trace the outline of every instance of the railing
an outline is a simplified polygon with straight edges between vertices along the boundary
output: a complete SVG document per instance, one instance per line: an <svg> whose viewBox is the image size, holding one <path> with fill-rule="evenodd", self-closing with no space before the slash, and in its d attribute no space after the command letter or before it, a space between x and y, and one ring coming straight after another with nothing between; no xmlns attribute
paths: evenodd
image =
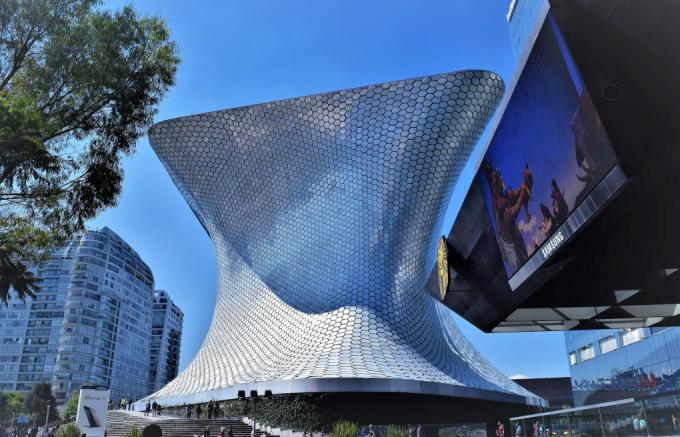
<svg viewBox="0 0 680 437"><path fill-rule="evenodd" d="M68 416L64 418L59 420L56 420L47 424L47 429L54 427L61 426L61 425L75 421L75 416Z"/></svg>

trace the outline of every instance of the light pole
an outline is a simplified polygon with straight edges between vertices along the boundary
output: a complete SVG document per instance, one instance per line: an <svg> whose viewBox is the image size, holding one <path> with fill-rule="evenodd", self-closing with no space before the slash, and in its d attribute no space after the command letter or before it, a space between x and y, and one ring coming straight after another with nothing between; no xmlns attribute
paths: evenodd
<svg viewBox="0 0 680 437"><path fill-rule="evenodd" d="M51 405L50 401L47 401L46 404L47 408L46 412L45 425L45 429L46 431L47 427L49 419L49 414Z"/></svg>
<svg viewBox="0 0 680 437"><path fill-rule="evenodd" d="M256 409L256 404L259 397L257 391L258 390L251 390L250 392L250 396L253 402L253 425L251 433L251 437L255 437L256 435L255 427Z"/></svg>
<svg viewBox="0 0 680 437"><path fill-rule="evenodd" d="M256 411L256 403L260 398L258 394L257 390L250 390L250 398L253 402L252 424L251 437L255 437L256 433L255 429ZM239 390L237 394L238 399L244 401L246 400L245 390ZM272 390L264 390L264 398L271 399L272 395Z"/></svg>

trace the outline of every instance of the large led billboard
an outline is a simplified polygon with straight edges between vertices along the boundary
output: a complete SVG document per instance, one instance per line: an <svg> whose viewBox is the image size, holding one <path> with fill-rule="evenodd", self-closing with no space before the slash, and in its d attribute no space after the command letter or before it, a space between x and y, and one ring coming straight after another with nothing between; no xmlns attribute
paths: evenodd
<svg viewBox="0 0 680 437"><path fill-rule="evenodd" d="M511 280L534 257L540 258L533 265L543 261L582 224L584 219L563 230L563 225L576 210L616 167L617 161L596 110L552 18L549 14L544 23L479 170L478 177L492 222L507 275ZM621 186L624 179L621 172L614 190L606 190L610 194ZM589 215L594 214L593 202L589 202ZM597 207L601 206L602 196L597 196ZM522 281L532 272L522 272Z"/></svg>

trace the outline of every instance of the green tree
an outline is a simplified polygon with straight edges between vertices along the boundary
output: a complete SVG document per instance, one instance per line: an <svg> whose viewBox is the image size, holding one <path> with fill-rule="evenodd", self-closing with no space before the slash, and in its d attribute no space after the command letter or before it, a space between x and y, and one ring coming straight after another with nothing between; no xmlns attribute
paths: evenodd
<svg viewBox="0 0 680 437"><path fill-rule="evenodd" d="M57 432L57 437L81 437L81 432L78 426L74 423L68 423L68 424L60 426Z"/></svg>
<svg viewBox="0 0 680 437"><path fill-rule="evenodd" d="M387 428L387 437L407 437L408 435L408 431L406 427L395 425L389 425Z"/></svg>
<svg viewBox="0 0 680 437"><path fill-rule="evenodd" d="M23 405L24 397L22 393L16 392L0 392L0 423L9 424L14 416L15 419L20 416L24 410L23 409Z"/></svg>
<svg viewBox="0 0 680 437"><path fill-rule="evenodd" d="M332 433L333 437L356 437L358 434L358 424L354 422L344 420L340 420L335 422L332 429Z"/></svg>
<svg viewBox="0 0 680 437"><path fill-rule="evenodd" d="M147 132L160 101L174 81L178 59L175 45L163 20L154 16L138 16L129 5L118 11L104 10L97 0L1 0L0 5L0 299L6 303L11 288L21 300L39 290L39 283L27 268L26 262L44 260L52 247L82 229L85 222L106 207L114 204L121 187L122 177L121 158L134 151L135 142Z"/></svg>
<svg viewBox="0 0 680 437"><path fill-rule="evenodd" d="M63 411L62 414L64 418L75 418L77 412L79 400L79 390L74 390L71 395L71 396L67 402Z"/></svg>
<svg viewBox="0 0 680 437"><path fill-rule="evenodd" d="M125 432L124 437L142 437L143 432L139 430L136 425L133 425Z"/></svg>
<svg viewBox="0 0 680 437"><path fill-rule="evenodd" d="M24 401L24 409L40 423L44 423L46 416L48 402L50 406L48 422L60 419L56 409L56 400L52 392L51 385L46 382L41 382L33 385L32 391L25 396Z"/></svg>

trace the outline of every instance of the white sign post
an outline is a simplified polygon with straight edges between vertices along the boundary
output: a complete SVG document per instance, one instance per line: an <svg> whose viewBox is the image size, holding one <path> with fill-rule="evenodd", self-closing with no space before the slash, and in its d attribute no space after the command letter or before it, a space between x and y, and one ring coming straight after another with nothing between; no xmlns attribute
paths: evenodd
<svg viewBox="0 0 680 437"><path fill-rule="evenodd" d="M80 391L76 422L82 433L88 437L104 437L105 433L106 418L110 393L109 388L98 386L82 386Z"/></svg>

